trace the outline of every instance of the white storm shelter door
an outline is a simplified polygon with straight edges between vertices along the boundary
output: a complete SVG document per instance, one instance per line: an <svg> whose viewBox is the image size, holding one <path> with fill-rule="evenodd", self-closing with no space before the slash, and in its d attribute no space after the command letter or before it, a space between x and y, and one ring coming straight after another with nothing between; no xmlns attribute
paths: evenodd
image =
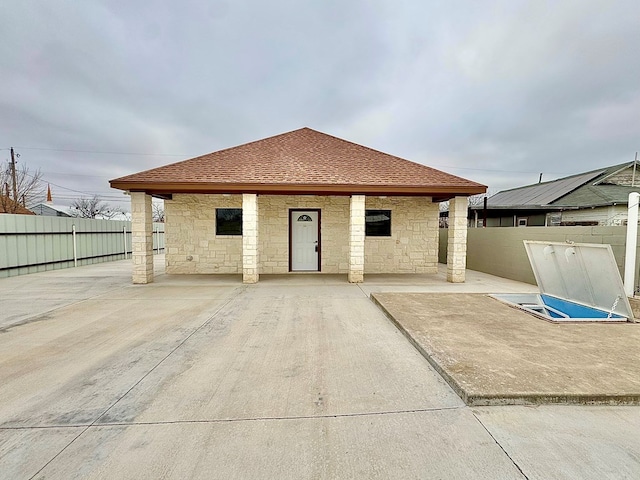
<svg viewBox="0 0 640 480"><path fill-rule="evenodd" d="M318 229L319 215L319 211L291 211L291 250L292 254L291 261L291 271L318 271L319 247Z"/></svg>

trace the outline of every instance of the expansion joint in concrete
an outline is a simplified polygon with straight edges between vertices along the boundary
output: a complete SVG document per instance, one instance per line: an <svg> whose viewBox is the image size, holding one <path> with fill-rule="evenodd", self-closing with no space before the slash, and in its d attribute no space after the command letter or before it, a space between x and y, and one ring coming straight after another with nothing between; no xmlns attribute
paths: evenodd
<svg viewBox="0 0 640 480"><path fill-rule="evenodd" d="M491 432L484 424L476 414L472 411L473 416L487 433L491 437L495 443L509 459L515 467L520 473L524 479L529 480L529 478L522 469Z"/></svg>
<svg viewBox="0 0 640 480"><path fill-rule="evenodd" d="M232 301L246 288L242 286L233 291L229 298L224 302L200 325L192 331L177 345L161 359L148 371L143 375L123 394L101 413L89 424L84 426L81 432L71 440L57 453L42 466L30 479L36 478L40 473L74 443L86 432L92 427L103 425L96 423L121 401L137 386L147 377L180 348L196 333L217 317L221 310L225 308Z"/></svg>

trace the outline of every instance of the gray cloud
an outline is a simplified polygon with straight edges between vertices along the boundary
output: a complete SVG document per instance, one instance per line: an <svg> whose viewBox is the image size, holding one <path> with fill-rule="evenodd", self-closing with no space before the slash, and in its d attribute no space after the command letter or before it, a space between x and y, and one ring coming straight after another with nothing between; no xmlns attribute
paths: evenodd
<svg viewBox="0 0 640 480"><path fill-rule="evenodd" d="M107 179L305 126L308 126L502 189L535 182L542 171L546 179L630 160L639 147L640 103L640 67L635 50L640 41L639 3L631 1L458 1L438 2L326 1L309 5L295 1L133 2L77 2L53 0L1 4L0 55L0 147L38 147L50 150L19 149L22 161L45 172L45 179L70 190L54 187L65 202L82 192L98 193L119 202L121 194L108 188ZM173 154L177 156L69 152L60 150ZM9 152L0 149L0 160L5 160Z"/></svg>

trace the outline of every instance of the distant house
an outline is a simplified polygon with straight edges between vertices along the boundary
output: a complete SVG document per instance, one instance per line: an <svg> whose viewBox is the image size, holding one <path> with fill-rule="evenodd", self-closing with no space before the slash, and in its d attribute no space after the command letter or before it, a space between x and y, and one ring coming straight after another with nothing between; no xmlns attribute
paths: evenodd
<svg viewBox="0 0 640 480"><path fill-rule="evenodd" d="M627 218L627 206L629 193L640 190L640 162L630 162L577 174L555 180L502 191L487 199L487 227L509 226L604 225L602 226L625 225ZM484 213L482 204L470 207L469 224L482 225Z"/></svg>
<svg viewBox="0 0 640 480"><path fill-rule="evenodd" d="M438 268L438 202L449 200L452 212L447 264L447 280L461 283L465 276L467 197L487 191L483 185L307 128L294 131L143 172L112 180L110 186L130 192L132 201L133 257L133 283L153 282L152 233L152 196L164 199L166 236L166 272L170 274L189 274L242 273L244 283L256 283L259 275L305 272L346 274L350 282L361 282L367 273L435 273Z"/></svg>
<svg viewBox="0 0 640 480"><path fill-rule="evenodd" d="M36 215L46 216L67 217L71 217L74 216L70 214L69 207L57 205L46 203L39 203L31 208Z"/></svg>
<svg viewBox="0 0 640 480"><path fill-rule="evenodd" d="M14 201L9 197L5 195L0 195L0 214L9 214L32 215L36 214L22 205Z"/></svg>

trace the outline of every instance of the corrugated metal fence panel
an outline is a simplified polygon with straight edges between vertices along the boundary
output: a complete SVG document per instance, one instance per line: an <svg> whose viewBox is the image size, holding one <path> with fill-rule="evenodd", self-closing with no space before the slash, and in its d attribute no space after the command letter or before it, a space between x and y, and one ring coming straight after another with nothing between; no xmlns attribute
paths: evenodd
<svg viewBox="0 0 640 480"><path fill-rule="evenodd" d="M83 265L107 261L120 260L125 258L125 244L129 259L131 251L131 222L125 221L100 220L72 218L1 214L0 219L0 277L4 277L55 269L74 267L73 230L74 226L76 231L76 252L78 265ZM164 223L153 223L154 251L158 252L164 249Z"/></svg>

